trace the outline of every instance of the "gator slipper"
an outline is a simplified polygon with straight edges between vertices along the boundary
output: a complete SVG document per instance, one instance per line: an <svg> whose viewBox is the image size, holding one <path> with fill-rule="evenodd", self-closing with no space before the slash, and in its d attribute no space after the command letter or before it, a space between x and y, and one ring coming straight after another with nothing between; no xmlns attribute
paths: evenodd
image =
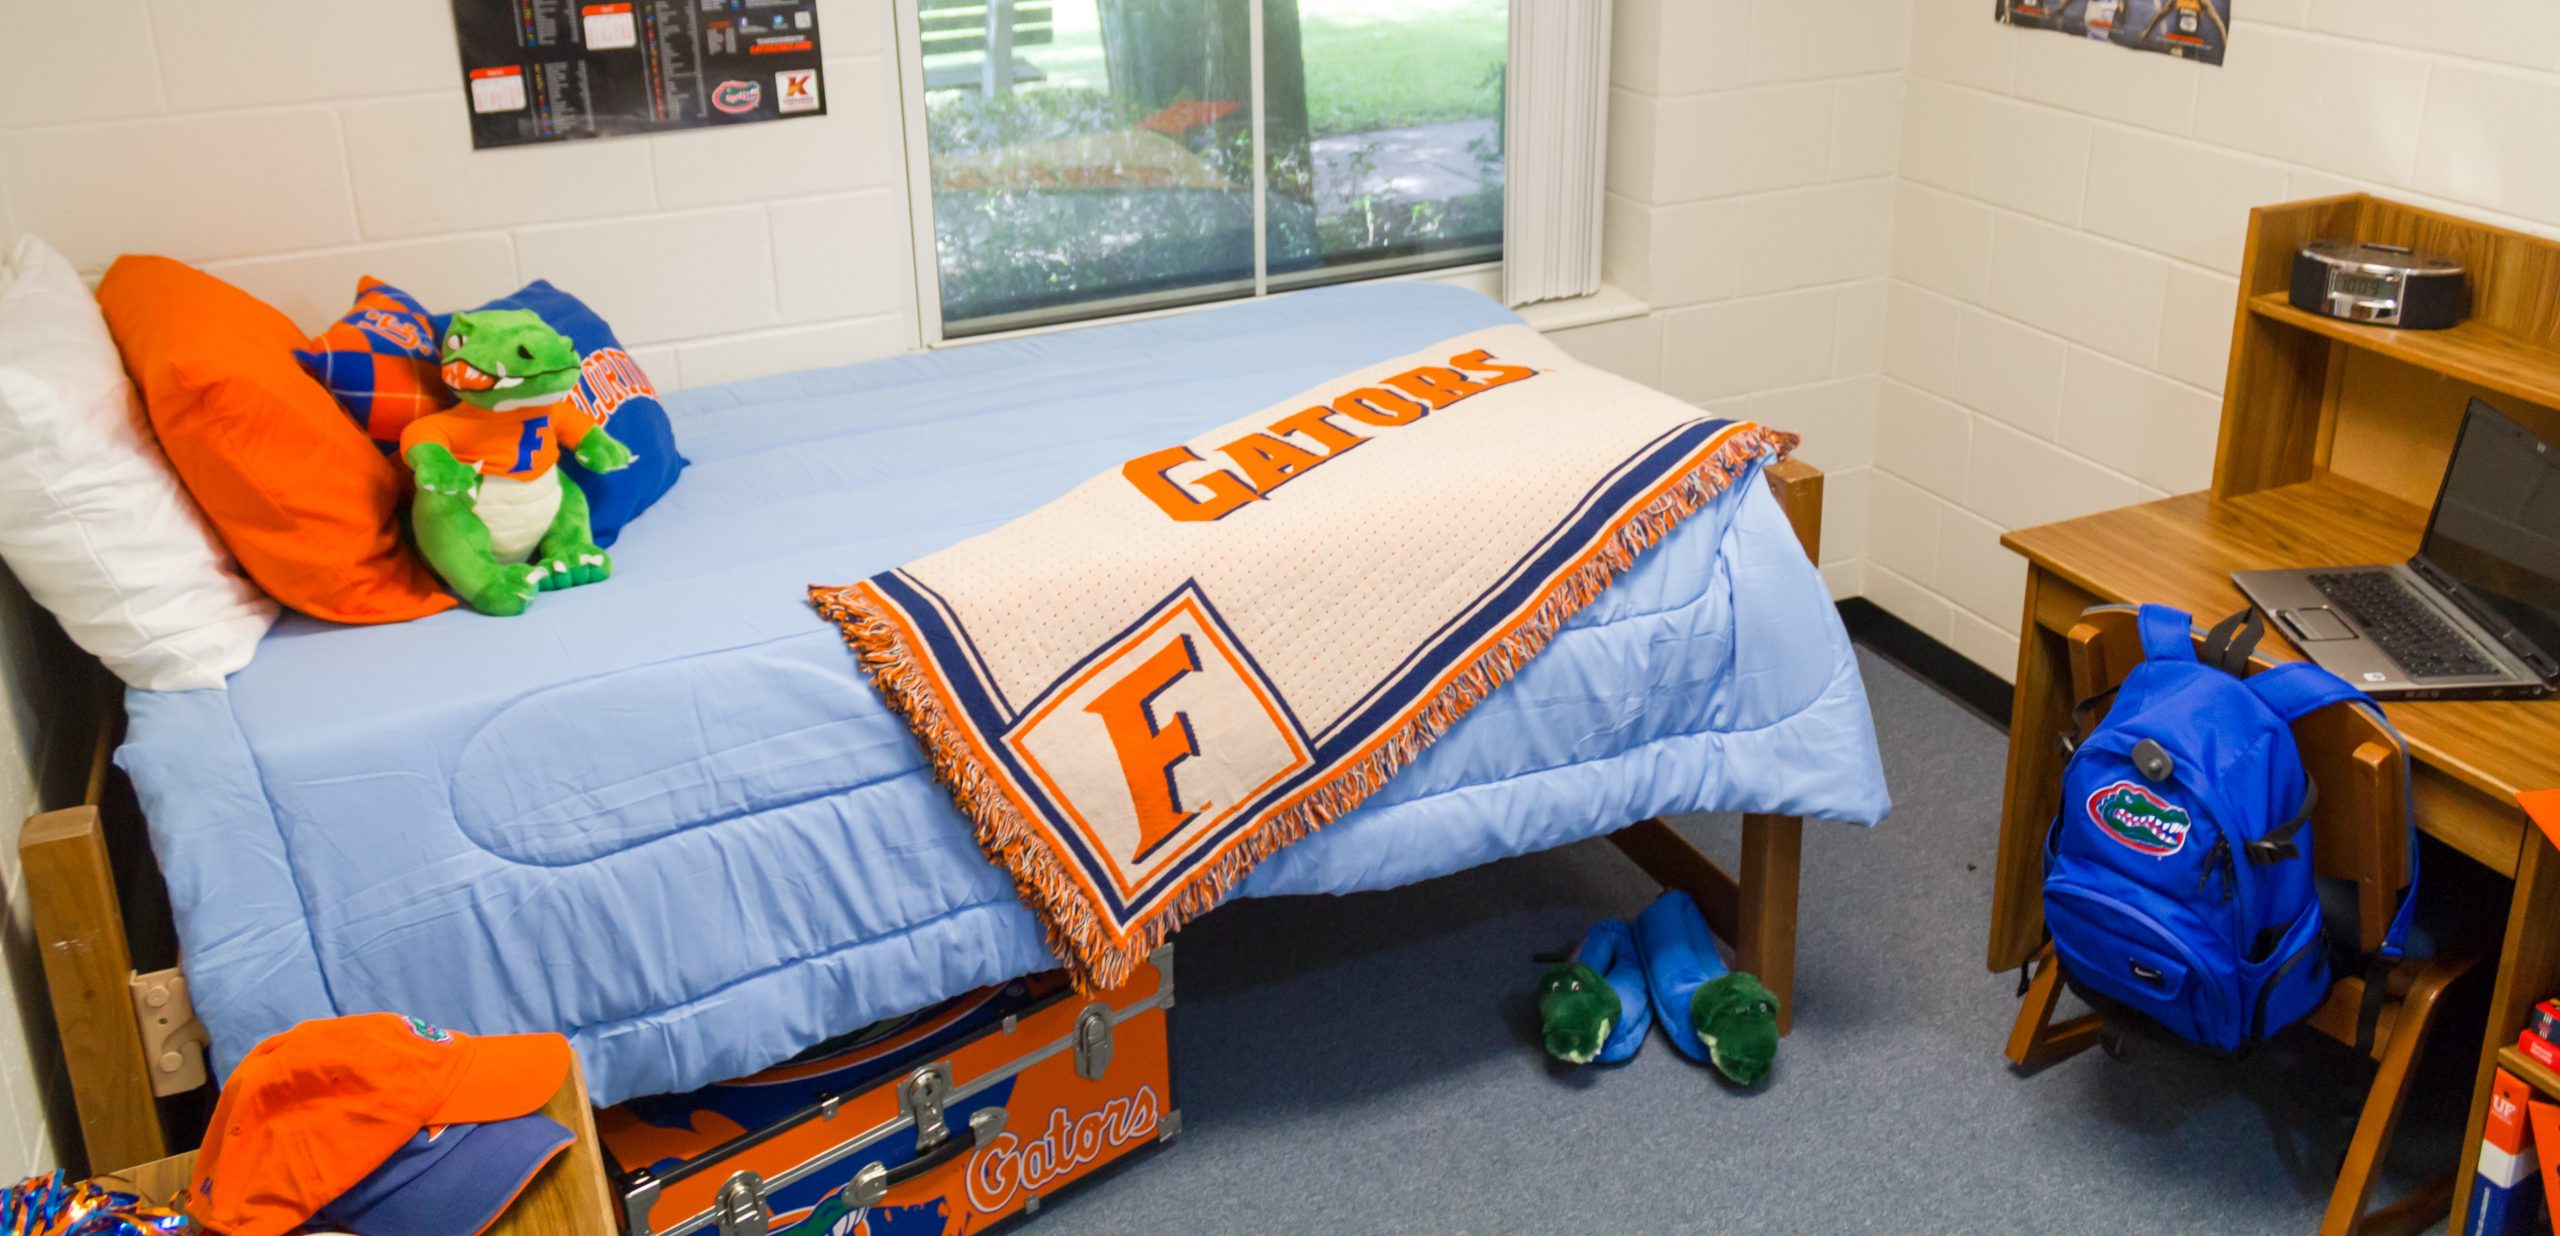
<svg viewBox="0 0 2560 1236"><path fill-rule="evenodd" d="M1753 975L1729 972L1704 917L1688 893L1672 890L1653 902L1635 919L1634 938L1654 1012L1678 1050L1691 1058L1711 1065L1737 1084L1752 1085L1767 1075L1777 1047L1776 999Z"/></svg>
<svg viewBox="0 0 2560 1236"><path fill-rule="evenodd" d="M1594 924L1568 961L1548 972L1539 985L1539 1007L1543 1044L1551 1055L1570 1063L1621 1063L1633 1057L1645 1041L1653 1016L1646 995L1632 930L1622 921L1611 919Z"/></svg>

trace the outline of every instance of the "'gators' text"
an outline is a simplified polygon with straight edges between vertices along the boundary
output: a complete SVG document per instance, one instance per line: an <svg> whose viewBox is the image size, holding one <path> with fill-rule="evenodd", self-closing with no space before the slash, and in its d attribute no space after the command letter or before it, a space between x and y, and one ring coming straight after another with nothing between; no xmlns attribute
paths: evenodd
<svg viewBox="0 0 2560 1236"><path fill-rule="evenodd" d="M1411 424L1483 391L1535 376L1537 370L1496 361L1487 350L1480 349L1450 358L1446 365L1423 365L1289 415L1216 449L1220 464L1178 480L1172 473L1183 465L1204 461L1192 448L1176 445L1124 464L1124 477L1171 518L1187 522L1215 521L1248 504L1266 498L1290 480L1364 443L1370 434L1357 426L1387 428ZM1320 449L1310 451L1299 439Z"/></svg>

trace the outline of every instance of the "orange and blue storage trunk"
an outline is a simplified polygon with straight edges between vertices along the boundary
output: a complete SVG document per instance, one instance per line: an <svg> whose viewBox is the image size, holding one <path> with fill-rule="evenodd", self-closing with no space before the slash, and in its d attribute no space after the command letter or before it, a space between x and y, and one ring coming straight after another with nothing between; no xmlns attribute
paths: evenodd
<svg viewBox="0 0 2560 1236"><path fill-rule="evenodd" d="M924 1011L873 1025L758 1074L683 1095L636 1099L598 1113L629 1236L792 1233L798 1236L936 1236L979 1231L1014 1215L1035 1213L1043 1199L1111 1162L1178 1133L1181 1119L1172 1101L1165 1019L1173 996L1171 947L1157 949L1123 987L1099 997L1079 997L1059 972L1039 974L975 991Z"/></svg>

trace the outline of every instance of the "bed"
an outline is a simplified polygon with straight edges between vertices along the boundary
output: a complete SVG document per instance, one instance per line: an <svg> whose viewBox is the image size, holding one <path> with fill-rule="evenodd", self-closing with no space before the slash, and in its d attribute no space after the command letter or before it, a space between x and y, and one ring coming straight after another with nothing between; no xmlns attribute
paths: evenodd
<svg viewBox="0 0 2560 1236"><path fill-rule="evenodd" d="M850 1028L1053 964L1038 926L925 769L911 735L855 672L835 630L809 611L804 584L861 577L1004 522L1147 447L1263 405L1339 372L1513 316L1475 293L1423 282L1315 291L1208 311L688 390L666 400L692 465L672 494L622 536L610 584L544 596L526 617L496 621L460 612L373 629L287 618L225 691L128 694L121 750L173 904L190 994L222 1073L262 1037L301 1019L389 1008L472 1032L560 1030L574 1041L598 1103L692 1088L767 1066ZM1782 982L1791 966L1796 818L1874 823L1888 809L1871 724L1847 639L1795 528L1819 498L1816 473L1788 510L1765 484L1733 485L1580 615L1541 656L1358 811L1268 860L1241 894L1339 893L1399 885L1688 811L1755 812L1739 883L1655 822L1618 833L1619 844L1662 879L1695 888L1722 929Z"/></svg>

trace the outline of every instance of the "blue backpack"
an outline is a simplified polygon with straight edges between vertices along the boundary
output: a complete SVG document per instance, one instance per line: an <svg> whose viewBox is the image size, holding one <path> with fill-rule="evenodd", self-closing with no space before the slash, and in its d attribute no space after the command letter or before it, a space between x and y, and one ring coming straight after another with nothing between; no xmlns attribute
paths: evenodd
<svg viewBox="0 0 2560 1236"><path fill-rule="evenodd" d="M2320 1005L2331 987L2331 965L2311 856L2310 818L2315 798L2289 725L2323 706L2350 704L2380 711L2363 692L2316 665L2292 662L2243 677L2263 625L2253 610L2234 615L2211 630L2200 661L2187 613L2147 604L2137 620L2145 659L2122 681L2102 725L2068 750L2062 803L2046 839L2043 902L2048 929L2070 985L2117 1029L2128 1012L2213 1052L2239 1055ZM2410 884L2375 963L2384 968L2400 959L2415 899L2417 856L2411 831ZM2080 722L2105 698L2103 693L2074 710ZM2369 999L2364 1013L2368 1028L2379 1001Z"/></svg>

